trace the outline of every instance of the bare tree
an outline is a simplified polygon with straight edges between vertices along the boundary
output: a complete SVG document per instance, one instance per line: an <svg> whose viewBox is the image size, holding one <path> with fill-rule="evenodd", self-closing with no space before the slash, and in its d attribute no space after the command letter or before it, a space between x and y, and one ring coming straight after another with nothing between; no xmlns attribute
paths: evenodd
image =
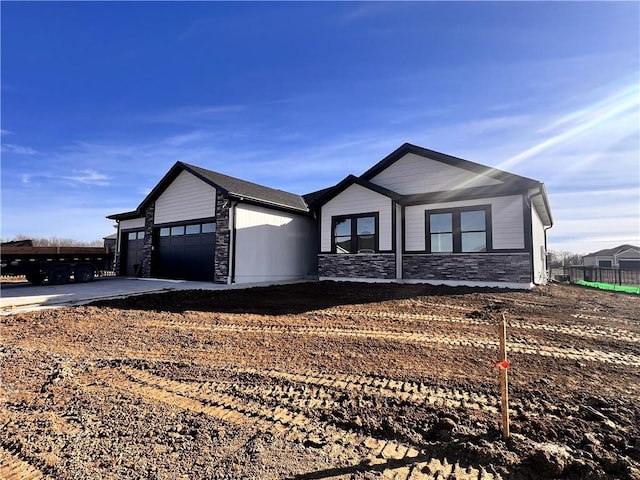
<svg viewBox="0 0 640 480"><path fill-rule="evenodd" d="M8 240L3 239L2 242L9 241L13 241L32 240L33 246L49 246L82 247L102 247L104 244L103 240L81 241L72 239L55 237L43 238L33 237L23 234L19 234Z"/></svg>
<svg viewBox="0 0 640 480"><path fill-rule="evenodd" d="M549 250L549 258L550 256L549 267L552 268L557 268L565 266L574 265L582 265L583 260L582 255L577 253L566 251L559 251Z"/></svg>

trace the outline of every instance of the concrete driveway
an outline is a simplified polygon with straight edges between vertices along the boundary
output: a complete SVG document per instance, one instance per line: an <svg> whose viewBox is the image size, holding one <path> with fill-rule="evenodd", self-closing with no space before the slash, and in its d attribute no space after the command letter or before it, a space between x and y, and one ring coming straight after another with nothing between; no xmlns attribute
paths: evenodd
<svg viewBox="0 0 640 480"><path fill-rule="evenodd" d="M178 290L212 290L234 288L246 288L255 285L235 285L231 286L211 283L174 280L146 279L123 277L102 277L88 283L57 285L42 285L38 286L27 283L0 283L0 314L9 314L55 307L86 304L99 299L121 298L138 294Z"/></svg>

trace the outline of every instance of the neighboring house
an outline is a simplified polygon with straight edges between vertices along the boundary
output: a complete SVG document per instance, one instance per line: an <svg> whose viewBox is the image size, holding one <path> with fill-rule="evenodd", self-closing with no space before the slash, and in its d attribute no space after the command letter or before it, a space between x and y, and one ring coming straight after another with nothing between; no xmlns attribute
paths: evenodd
<svg viewBox="0 0 640 480"><path fill-rule="evenodd" d="M336 186L302 196L268 188L180 162L176 163L136 210L107 217L118 221L117 262L118 274L193 279L230 283L270 281L309 277L340 280L415 282L456 285L474 285L527 288L547 280L546 253L546 231L553 224L544 184L536 181L409 144L405 144L359 177L350 175Z"/></svg>
<svg viewBox="0 0 640 480"><path fill-rule="evenodd" d="M116 269L119 275L212 281L222 283L240 283L288 280L316 275L317 234L314 221L304 199L300 196L245 181L178 161L134 211L108 216L118 223Z"/></svg>
<svg viewBox="0 0 640 480"><path fill-rule="evenodd" d="M318 213L320 225L320 252L318 256L319 279L422 282L453 285L502 286L524 288L547 281L546 251L546 230L552 226L552 218L544 185L538 181L505 172L409 144L406 143L359 177L349 176L333 188L324 193L312 206Z"/></svg>
<svg viewBox="0 0 640 480"><path fill-rule="evenodd" d="M635 269L640 270L640 247L626 244L620 246L608 249L604 249L587 255L583 257L583 266L597 267L602 268Z"/></svg>

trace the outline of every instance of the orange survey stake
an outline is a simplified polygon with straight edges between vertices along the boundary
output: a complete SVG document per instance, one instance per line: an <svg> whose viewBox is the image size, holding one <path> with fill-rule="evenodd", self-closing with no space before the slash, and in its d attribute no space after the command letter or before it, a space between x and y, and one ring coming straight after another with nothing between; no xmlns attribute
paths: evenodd
<svg viewBox="0 0 640 480"><path fill-rule="evenodd" d="M505 360L506 361L498 361L494 364L494 368L505 369L506 369L510 366L509 362Z"/></svg>

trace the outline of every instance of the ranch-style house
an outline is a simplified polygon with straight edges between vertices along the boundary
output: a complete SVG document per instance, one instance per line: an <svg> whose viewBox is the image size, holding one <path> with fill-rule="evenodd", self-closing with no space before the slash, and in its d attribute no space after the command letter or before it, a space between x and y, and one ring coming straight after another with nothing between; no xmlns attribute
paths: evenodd
<svg viewBox="0 0 640 480"><path fill-rule="evenodd" d="M600 250L583 256L583 265L586 266L604 268L613 268L627 270L640 270L640 247L628 244L624 244L613 248Z"/></svg>
<svg viewBox="0 0 640 480"><path fill-rule="evenodd" d="M544 183L406 143L358 177L350 175L333 187L305 195L298 195L259 185L181 162L176 163L135 210L108 216L117 222L116 268L119 275L197 280L230 283L272 282L308 278L387 282L421 282L437 284L527 288L547 281L546 252L546 231L553 223Z"/></svg>

